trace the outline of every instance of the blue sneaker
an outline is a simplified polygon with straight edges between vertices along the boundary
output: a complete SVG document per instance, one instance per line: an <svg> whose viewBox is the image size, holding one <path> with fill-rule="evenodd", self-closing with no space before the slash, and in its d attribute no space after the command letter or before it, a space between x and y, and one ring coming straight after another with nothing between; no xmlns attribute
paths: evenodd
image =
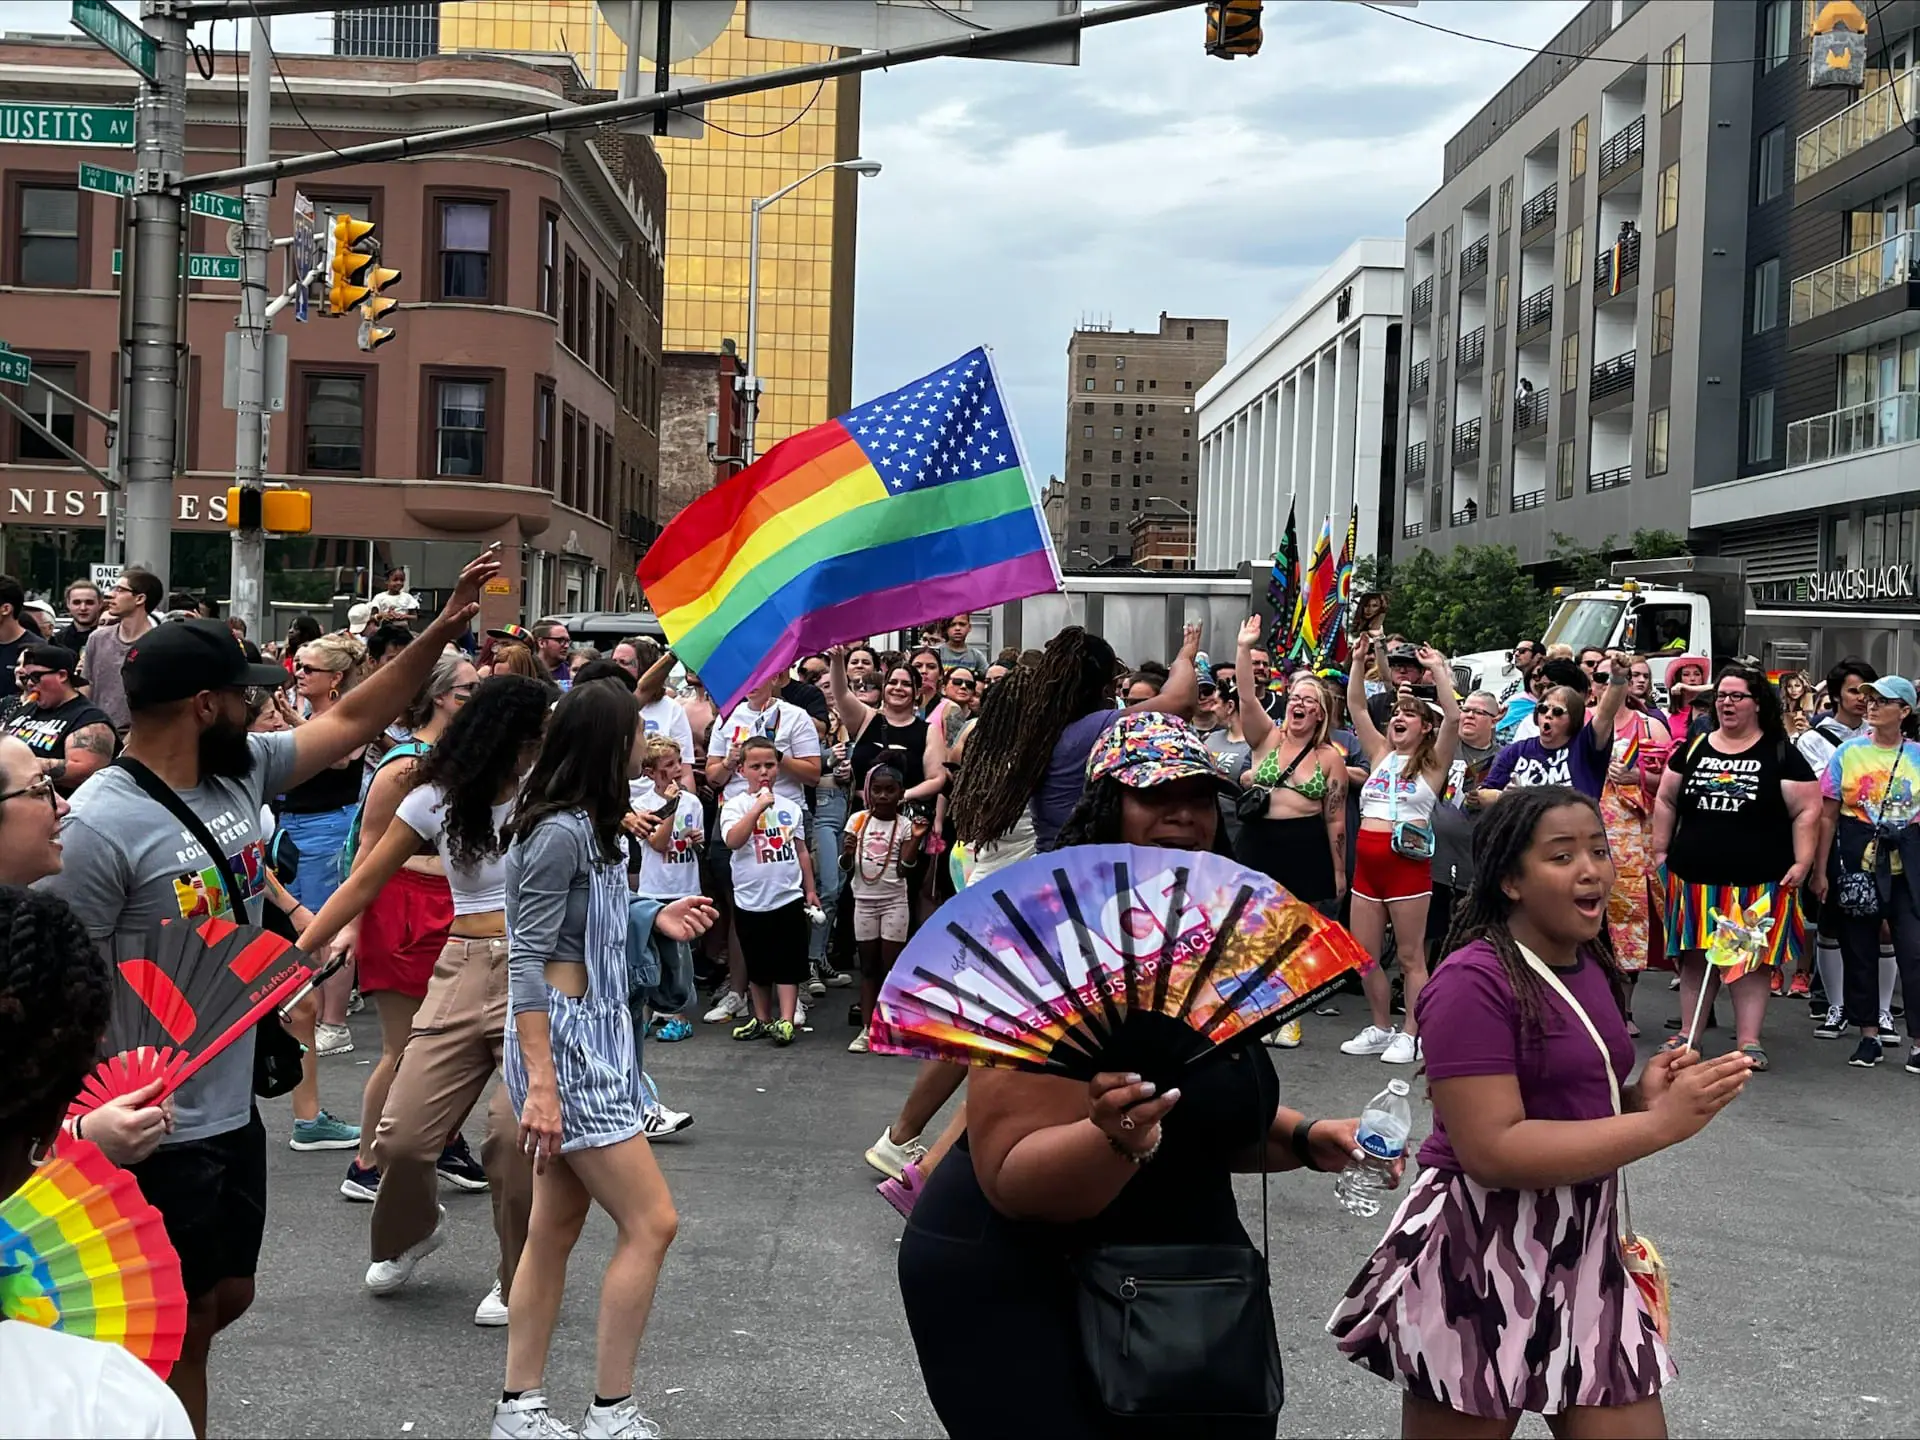
<svg viewBox="0 0 1920 1440"><path fill-rule="evenodd" d="M357 1149L360 1141L360 1127L339 1121L323 1109L311 1120L295 1120L289 1147L296 1151L308 1151Z"/></svg>
<svg viewBox="0 0 1920 1440"><path fill-rule="evenodd" d="M657 1022L654 1038L665 1043L669 1043L687 1040L693 1033L693 1027L686 1019L675 1016Z"/></svg>
<svg viewBox="0 0 1920 1440"><path fill-rule="evenodd" d="M464 1136L457 1133L445 1146L436 1166L437 1174L444 1180L461 1190L471 1192L485 1192L490 1186L484 1168L472 1154Z"/></svg>
<svg viewBox="0 0 1920 1440"><path fill-rule="evenodd" d="M379 1167L364 1167L355 1159L350 1165L340 1187L341 1195L351 1201L370 1203L376 1201L380 1180Z"/></svg>

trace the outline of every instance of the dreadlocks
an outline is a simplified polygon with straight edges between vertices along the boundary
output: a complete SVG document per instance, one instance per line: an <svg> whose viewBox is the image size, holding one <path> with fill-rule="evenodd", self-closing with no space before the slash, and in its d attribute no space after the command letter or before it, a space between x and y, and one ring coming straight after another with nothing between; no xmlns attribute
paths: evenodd
<svg viewBox="0 0 1920 1440"><path fill-rule="evenodd" d="M963 843L974 848L994 842L1011 830L1043 781L1054 748L1067 725L1108 703L1116 668L1114 652L1106 642L1075 625L1056 634L1033 666L1022 665L989 690L967 738L964 757L950 799L956 834Z"/></svg>
<svg viewBox="0 0 1920 1440"><path fill-rule="evenodd" d="M1507 925L1514 904L1502 889L1502 882L1518 874L1538 824L1549 811L1568 806L1581 806L1600 816L1595 800L1566 786L1541 786L1508 791L1488 812L1473 837L1475 876L1455 909L1441 960L1476 941L1487 941L1497 957L1514 994L1523 1027L1539 1032L1543 984L1521 953ZM1602 968L1623 1015L1627 1005L1627 984L1605 927L1585 948Z"/></svg>

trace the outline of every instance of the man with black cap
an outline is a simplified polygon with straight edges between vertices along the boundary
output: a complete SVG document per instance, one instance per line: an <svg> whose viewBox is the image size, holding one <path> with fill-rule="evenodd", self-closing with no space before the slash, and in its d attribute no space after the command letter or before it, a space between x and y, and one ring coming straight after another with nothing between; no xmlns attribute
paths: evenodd
<svg viewBox="0 0 1920 1440"><path fill-rule="evenodd" d="M1386 657L1388 683L1386 689L1368 697L1368 711L1376 726L1384 733L1391 721L1397 699L1402 689L1418 686L1430 688L1432 682L1414 647L1397 636L1390 644Z"/></svg>
<svg viewBox="0 0 1920 1440"><path fill-rule="evenodd" d="M33 644L22 651L15 673L20 699L9 707L0 731L22 739L44 764L56 768L56 785L62 794L72 794L80 784L112 759L120 748L116 732L108 715L72 687L72 675L78 659L71 651L52 644Z"/></svg>
<svg viewBox="0 0 1920 1440"><path fill-rule="evenodd" d="M65 868L43 885L67 900L103 949L142 942L160 920L225 916L260 925L268 870L260 824L264 802L344 759L375 738L423 684L439 654L477 612L482 587L500 568L491 551L465 567L443 613L400 655L295 731L250 735L249 720L287 678L278 666L249 663L223 623L196 619L151 628L131 644L121 673L132 721L123 760L97 774L75 794L62 834ZM151 1158L132 1167L146 1198L159 1209L180 1262L188 1300L186 1337L169 1380L202 1435L207 1413L207 1360L213 1336L250 1307L265 1216L267 1140L253 1101L254 1036L249 1032L209 1062L175 1093L175 1128ZM196 823L161 802L147 786L170 790Z"/></svg>

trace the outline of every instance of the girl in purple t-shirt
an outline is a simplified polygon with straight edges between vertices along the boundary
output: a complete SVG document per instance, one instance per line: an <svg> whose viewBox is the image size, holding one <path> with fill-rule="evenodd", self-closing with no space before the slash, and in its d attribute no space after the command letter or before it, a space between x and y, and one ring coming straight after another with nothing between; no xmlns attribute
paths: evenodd
<svg viewBox="0 0 1920 1440"><path fill-rule="evenodd" d="M1586 1417L1574 1434L1665 1434L1659 1390L1674 1371L1665 1343L1620 1258L1617 1172L1622 1166L1692 1137L1742 1090L1751 1067L1738 1052L1709 1062L1677 1046L1652 1056L1637 1084L1626 1083L1635 1061L1621 1006L1625 984L1602 926L1616 875L1596 802L1566 787L1546 786L1512 792L1493 808L1476 834L1477 874L1454 919L1449 950L1418 1001L1434 1114L1433 1131L1418 1153L1424 1171L1327 1325L1348 1358L1403 1386L1402 1435L1440 1436L1488 1433L1470 1418L1513 1423L1521 1412L1619 1411ZM1591 1022L1602 1043L1533 965L1530 954L1544 962Z"/></svg>

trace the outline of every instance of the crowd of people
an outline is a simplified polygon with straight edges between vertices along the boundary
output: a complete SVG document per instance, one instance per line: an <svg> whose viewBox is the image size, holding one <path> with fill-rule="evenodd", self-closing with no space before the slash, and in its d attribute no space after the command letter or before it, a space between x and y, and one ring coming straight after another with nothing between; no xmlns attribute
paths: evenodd
<svg viewBox="0 0 1920 1440"><path fill-rule="evenodd" d="M1858 1035L1850 1064L1872 1067L1899 1038L1896 996L1920 989L1920 762L1914 685L1847 659L1821 682L1683 655L1662 662L1522 641L1508 693L1460 689L1446 656L1393 632L1380 596L1355 623L1349 674L1276 673L1254 618L1214 657L1191 623L1172 658L1122 657L1080 626L989 658L968 615L941 617L892 649L859 642L804 657L724 710L656 641L637 635L599 653L550 620L471 633L493 558L482 556L429 619L399 572L337 632L307 620L264 650L226 622L172 611L156 576L129 566L107 596L82 583L67 592L69 626L44 638L16 583L0 577L0 888L0 934L0 1187L50 1144L105 1025L98 954L168 918L226 915L285 933L328 975L287 1022L300 1047L288 1145L344 1154L343 1199L370 1204L368 1292L394 1297L447 1236L438 1184L490 1193L499 1267L473 1322L508 1329L495 1437L659 1434L633 1399L634 1365L678 1218L651 1146L691 1127L646 1074L646 1045L683 1043L709 1024L742 1045L819 1043L829 991L845 991L845 1050L866 1056L879 988L912 936L954 892L1046 849L1103 842L1226 852L1349 928L1372 962L1358 979L1369 1021L1340 1051L1426 1071L1436 1118L1413 1190L1328 1324L1345 1355L1404 1387L1407 1433L1467 1434L1525 1411L1605 1410L1617 1433L1656 1434L1669 1362L1656 1309L1606 1255L1627 1163L1691 1137L1770 1063L1761 1043L1771 995L1808 1001L1819 1036ZM1163 1095L1135 1074L1078 1081L924 1061L865 1157L906 1222L900 1288L933 1407L956 1438L1003 1433L1006 1392L1030 1397L1029 1422L1071 1434L1114 1434L1112 1397L1083 1376L1073 1274L1086 1245L1250 1248L1230 1187L1234 1172L1339 1171L1355 1153L1358 1122L1291 1110L1271 1051L1302 1043L1297 1019ZM261 1030L220 1053L163 1104L139 1092L85 1117L85 1137L131 1171L165 1220L190 1298L186 1347L168 1382L194 1432L205 1434L208 1354L250 1304L266 1216L266 1128L255 1102ZM571 1253L596 1204L617 1232L601 1289L594 1393L575 1432L544 1388ZM354 1047L348 1016L364 1001L377 1012L380 1046L353 1123L319 1106L318 1064ZM1652 968L1678 990L1673 1040L1635 1075L1635 985ZM1709 962L1727 916L1766 937L1731 966ZM965 1340L991 1324L1006 1370L983 1387ZM1731 992L1732 1045L1704 1060L1719 989ZM1217 1429L1273 1434L1251 1378L1247 1410ZM497 1074L477 1160L461 1129ZM1456 1317L1478 1303L1505 1316L1468 1334ZM1453 1262L1463 1244L1485 1257L1480 1281Z"/></svg>

